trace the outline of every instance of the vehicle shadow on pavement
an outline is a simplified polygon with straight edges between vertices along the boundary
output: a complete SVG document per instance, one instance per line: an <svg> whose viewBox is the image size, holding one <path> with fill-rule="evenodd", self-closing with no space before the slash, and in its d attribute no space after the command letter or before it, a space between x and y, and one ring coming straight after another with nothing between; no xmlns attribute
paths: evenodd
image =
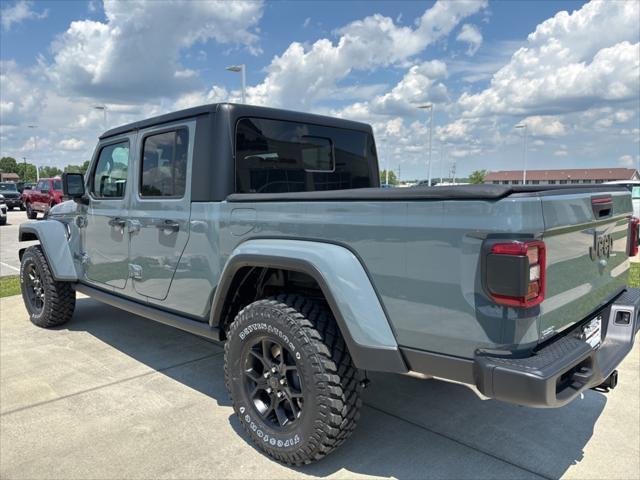
<svg viewBox="0 0 640 480"><path fill-rule="evenodd" d="M582 461L584 447L592 436L594 426L607 402L606 396L590 390L581 398L560 409L535 409L520 407L481 397L476 390L468 386L434 379L422 380L397 375L371 374L371 385L364 392L364 402L358 427L352 438L328 457L317 463L293 470L303 474L321 476L358 474L405 479L421 477L442 478L560 478L570 466ZM219 345L181 331L129 314L123 315L117 310L89 299L79 299L76 314L65 329L87 332L105 343L170 378L215 400L217 405L230 406L230 401L224 385L221 350ZM231 415L228 423L250 446L255 447L235 416ZM215 356L220 369L212 370L212 363L198 360Z"/></svg>

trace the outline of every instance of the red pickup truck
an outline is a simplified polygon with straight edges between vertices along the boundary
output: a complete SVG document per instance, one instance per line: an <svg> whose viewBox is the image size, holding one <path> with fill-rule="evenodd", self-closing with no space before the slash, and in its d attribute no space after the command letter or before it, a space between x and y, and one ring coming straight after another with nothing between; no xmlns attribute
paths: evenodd
<svg viewBox="0 0 640 480"><path fill-rule="evenodd" d="M34 189L24 190L22 194L22 199L25 206L28 219L36 219L38 212L46 214L51 207L61 202L63 197L62 182L61 178L50 178L48 179L40 179Z"/></svg>

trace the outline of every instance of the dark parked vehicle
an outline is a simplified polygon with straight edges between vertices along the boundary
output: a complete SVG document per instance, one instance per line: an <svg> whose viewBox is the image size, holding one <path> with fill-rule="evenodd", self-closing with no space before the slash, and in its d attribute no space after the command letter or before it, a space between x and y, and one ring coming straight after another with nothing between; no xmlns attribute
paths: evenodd
<svg viewBox="0 0 640 480"><path fill-rule="evenodd" d="M17 182L16 185L19 192L23 194L24 190L28 190L33 189L36 185L36 183L28 182Z"/></svg>
<svg viewBox="0 0 640 480"><path fill-rule="evenodd" d="M16 183L12 182L0 182L0 192L3 196L8 210L12 210L17 207L23 209L23 204L20 193L17 189Z"/></svg>
<svg viewBox="0 0 640 480"><path fill-rule="evenodd" d="M5 225L7 222L7 207L5 201L5 200L2 194L0 194L0 225Z"/></svg>
<svg viewBox="0 0 640 480"><path fill-rule="evenodd" d="M20 241L39 240L40 245L21 250L21 288L32 323L42 327L59 327L73 316L76 291L130 312L224 343L225 381L240 423L259 448L281 462L298 465L320 460L348 439L357 424L367 369L424 378L435 376L475 385L486 396L530 407L561 407L594 386L604 391L616 387L617 367L631 349L639 327L640 290L627 287L630 256L638 253L638 219L632 218L631 192L621 186L530 186L477 185L380 189L378 162L371 126L346 120L244 105L216 104L176 112L109 130L100 137L86 177L70 173L63 176L65 195L73 199L51 208L48 220L21 224Z"/></svg>
<svg viewBox="0 0 640 480"><path fill-rule="evenodd" d="M36 219L38 212L47 215L51 207L61 203L63 197L62 182L61 178L49 178L47 179L40 179L34 189L28 189L23 191L22 196L28 219Z"/></svg>

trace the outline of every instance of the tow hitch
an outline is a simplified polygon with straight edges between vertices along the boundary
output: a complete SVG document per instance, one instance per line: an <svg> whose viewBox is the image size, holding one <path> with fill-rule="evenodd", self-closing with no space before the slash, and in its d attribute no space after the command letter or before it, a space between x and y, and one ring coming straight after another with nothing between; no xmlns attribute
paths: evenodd
<svg viewBox="0 0 640 480"><path fill-rule="evenodd" d="M606 380L601 384L597 386L592 388L594 390L607 393L606 392L613 389L617 386L618 380L618 371L614 370Z"/></svg>

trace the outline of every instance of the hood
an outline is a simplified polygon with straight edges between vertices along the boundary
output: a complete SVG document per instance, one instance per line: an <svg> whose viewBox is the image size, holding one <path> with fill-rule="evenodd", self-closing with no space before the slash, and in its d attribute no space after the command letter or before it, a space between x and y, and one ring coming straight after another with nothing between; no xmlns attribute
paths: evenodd
<svg viewBox="0 0 640 480"><path fill-rule="evenodd" d="M20 193L18 191L12 192L14 191L4 191L1 193L4 197L5 198L15 198L20 197Z"/></svg>
<svg viewBox="0 0 640 480"><path fill-rule="evenodd" d="M56 215L74 215L78 213L78 203L72 200L68 200L60 203L52 207L49 211L49 216Z"/></svg>

